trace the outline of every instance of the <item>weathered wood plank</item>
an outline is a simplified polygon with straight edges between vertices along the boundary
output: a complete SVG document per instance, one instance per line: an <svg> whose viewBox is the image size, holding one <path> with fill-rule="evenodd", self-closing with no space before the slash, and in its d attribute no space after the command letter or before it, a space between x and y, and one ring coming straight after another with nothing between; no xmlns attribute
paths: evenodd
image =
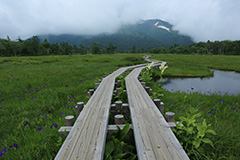
<svg viewBox="0 0 240 160"><path fill-rule="evenodd" d="M121 68L105 78L94 93L92 97L91 97L79 116L76 121L72 129L61 148L58 153L55 159L102 159L105 145L106 135L108 120L110 105L115 82L115 78L128 69L129 68Z"/></svg>
<svg viewBox="0 0 240 160"><path fill-rule="evenodd" d="M55 160L86 159L90 159L99 160L103 159L106 139L109 114L111 104L111 100L115 83L115 78L124 73L126 70L135 68L145 66L145 63L140 65L125 67L121 68L104 78L81 112L76 121L69 134L65 140L56 157L55 156Z"/></svg>
<svg viewBox="0 0 240 160"><path fill-rule="evenodd" d="M174 160L189 159L185 152L172 132L169 126L156 106L149 96L146 91L141 85L137 78L143 68L144 67L135 69L125 78L126 82L127 92L128 96L128 100L131 114L136 145L137 149L138 157L139 160L155 159Z"/></svg>

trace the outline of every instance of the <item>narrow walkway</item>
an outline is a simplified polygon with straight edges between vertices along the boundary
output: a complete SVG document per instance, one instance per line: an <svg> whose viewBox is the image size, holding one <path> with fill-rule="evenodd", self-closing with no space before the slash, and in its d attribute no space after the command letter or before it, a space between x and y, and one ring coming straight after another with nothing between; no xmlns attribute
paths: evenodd
<svg viewBox="0 0 240 160"><path fill-rule="evenodd" d="M110 75L103 80L98 88L90 99L77 119L72 129L58 153L55 159L57 160L59 159L64 160L83 159L81 160L103 159L103 154L105 146L106 134L110 107L114 86L115 82L115 78L128 69L126 68L121 68Z"/></svg>
<svg viewBox="0 0 240 160"><path fill-rule="evenodd" d="M114 72L110 75L103 79L99 86L86 105L77 119L69 134L65 140L56 157L55 160L72 160L76 159L85 160L103 160L106 139L109 114L115 82L115 78L119 76L129 69L134 69L125 79L126 83L128 98L132 120L135 140L139 160L159 160L157 159L174 160L189 159L163 117L145 90L141 85L137 78L141 71L146 65L144 64L121 68Z"/></svg>
<svg viewBox="0 0 240 160"><path fill-rule="evenodd" d="M132 119L135 141L139 160L185 160L189 159L187 155L181 146L162 115L153 102L137 78L143 68L144 67L137 68L132 71L125 79L128 97L128 100Z"/></svg>
<svg viewBox="0 0 240 160"><path fill-rule="evenodd" d="M86 105L77 119L69 134L63 144L54 160L72 160L76 159L87 160L102 160L104 155L105 144L107 132L107 128L109 116L109 112L115 83L115 78L125 72L127 70L146 65L145 64L139 65L121 68L114 72L110 75L103 79L103 80Z"/></svg>

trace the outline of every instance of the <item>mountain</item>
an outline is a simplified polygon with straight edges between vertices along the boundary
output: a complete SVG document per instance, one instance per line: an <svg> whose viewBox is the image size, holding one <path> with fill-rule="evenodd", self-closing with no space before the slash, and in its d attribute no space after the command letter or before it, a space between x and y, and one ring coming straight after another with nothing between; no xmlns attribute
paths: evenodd
<svg viewBox="0 0 240 160"><path fill-rule="evenodd" d="M95 41L100 48L104 48L111 43L116 46L117 46L117 50L128 50L135 46L138 48L142 48L146 49L154 47L169 47L175 44L185 46L194 43L191 37L179 34L179 31L173 30L173 26L167 22L157 19L153 19L151 20L144 20L140 21L136 24L132 25L126 25L121 27L116 33L112 34L102 34L93 36L85 35L71 35L67 34L59 35L42 35L38 36L42 42L46 37L50 43L56 43L67 42L72 45L76 45L92 46Z"/></svg>

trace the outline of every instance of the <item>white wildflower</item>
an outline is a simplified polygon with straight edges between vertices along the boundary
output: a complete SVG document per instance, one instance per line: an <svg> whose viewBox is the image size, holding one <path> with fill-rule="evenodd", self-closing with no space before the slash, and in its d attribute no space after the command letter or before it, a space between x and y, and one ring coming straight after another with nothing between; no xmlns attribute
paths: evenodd
<svg viewBox="0 0 240 160"><path fill-rule="evenodd" d="M152 63L148 65L147 66L148 69L150 70L154 64L153 60Z"/></svg>
<svg viewBox="0 0 240 160"><path fill-rule="evenodd" d="M161 75L160 76L162 80L162 76L166 68L167 68L169 67L165 64L168 64L166 62L162 62L160 67L159 68L161 71Z"/></svg>

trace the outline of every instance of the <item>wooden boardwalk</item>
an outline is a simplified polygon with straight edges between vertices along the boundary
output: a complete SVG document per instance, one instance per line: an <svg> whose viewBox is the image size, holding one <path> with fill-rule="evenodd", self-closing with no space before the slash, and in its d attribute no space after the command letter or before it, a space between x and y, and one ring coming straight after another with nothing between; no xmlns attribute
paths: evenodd
<svg viewBox="0 0 240 160"><path fill-rule="evenodd" d="M144 64L134 66L121 68L114 72L110 75L103 79L99 86L84 108L81 113L78 117L75 123L66 139L54 160L72 160L76 159L87 160L99 160L103 159L106 139L108 122L110 106L114 88L115 82L115 78L125 72L126 70L136 68L134 67L144 66Z"/></svg>
<svg viewBox="0 0 240 160"><path fill-rule="evenodd" d="M189 159L163 117L159 111L137 79L137 77L141 71L146 65L144 64L121 68L104 78L78 117L71 130L54 160L73 160L77 159L84 160L103 160L105 145L106 140L109 114L115 83L115 78L119 76L129 69L135 69L126 77L126 83L128 98L132 120L136 146L139 160L156 160L160 159L172 160Z"/></svg>
<svg viewBox="0 0 240 160"><path fill-rule="evenodd" d="M137 150L138 158L140 160L185 160L189 159L185 152L181 146L162 115L145 90L140 83L137 78L143 68L137 68L132 71L125 79L128 97L128 100L132 119L135 141Z"/></svg>

